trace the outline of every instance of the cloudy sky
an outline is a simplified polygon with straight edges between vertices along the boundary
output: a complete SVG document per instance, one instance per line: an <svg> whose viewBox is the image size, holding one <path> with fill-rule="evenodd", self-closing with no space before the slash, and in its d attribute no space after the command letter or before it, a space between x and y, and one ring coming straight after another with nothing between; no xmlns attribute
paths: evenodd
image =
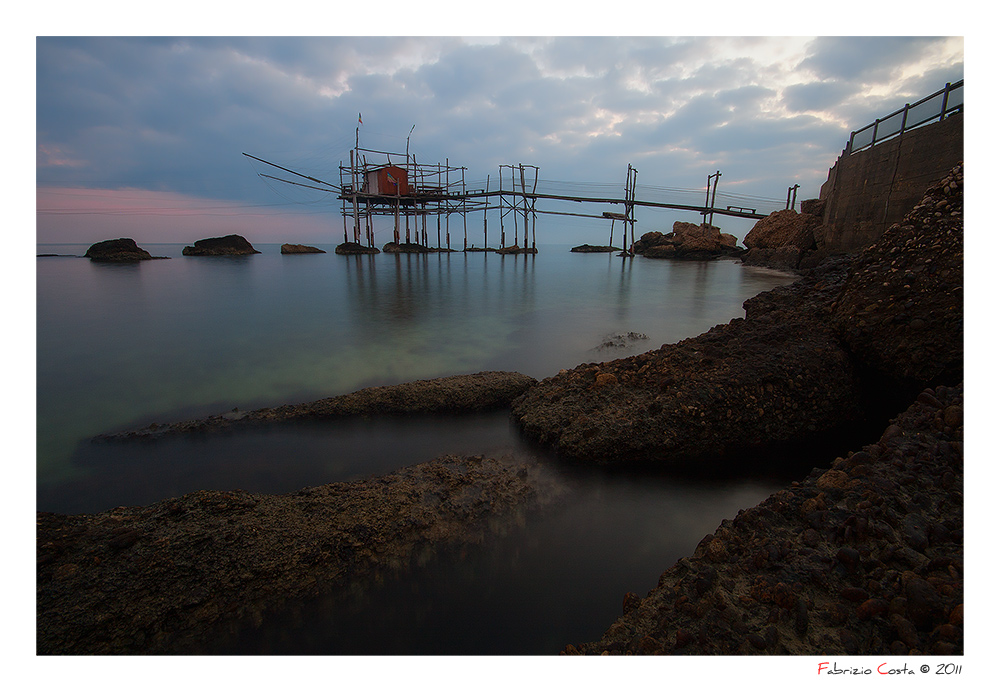
<svg viewBox="0 0 1000 692"><path fill-rule="evenodd" d="M242 156L243 151L324 180L335 180L355 141L359 112L361 147L398 152L408 147L420 163L465 166L468 187L495 185L499 165L523 163L539 166L539 191L620 197L629 163L639 169L637 198L702 203L708 175L720 170L720 202L767 209L783 207L790 185L799 185L798 200L814 197L853 130L964 77L964 42L961 37L739 38L645 37L465 38L451 37L215 38L39 37L36 41L36 131L37 241L89 243L123 235L141 242L189 242L234 231L255 242L339 242L343 225L334 196L262 179L257 173L279 173ZM607 223L549 215L538 240L595 242L606 236ZM636 230L668 229L674 220L700 221L698 214L639 210ZM715 218L718 225L742 238L753 222ZM597 214L615 208L578 204L574 210ZM384 219L377 242L391 240L390 220Z"/></svg>

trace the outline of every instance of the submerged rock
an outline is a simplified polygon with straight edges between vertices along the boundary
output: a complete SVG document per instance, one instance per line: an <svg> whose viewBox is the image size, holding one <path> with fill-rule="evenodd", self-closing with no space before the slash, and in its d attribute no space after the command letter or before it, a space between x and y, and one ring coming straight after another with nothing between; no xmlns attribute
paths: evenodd
<svg viewBox="0 0 1000 692"><path fill-rule="evenodd" d="M154 257L147 251L138 247L135 241L130 238L119 238L121 239L101 241L90 246L84 256L89 258L93 261L108 262L133 262L154 259L166 259L159 257Z"/></svg>
<svg viewBox="0 0 1000 692"><path fill-rule="evenodd" d="M261 254L241 235L232 234L227 236L204 239L196 241L193 246L188 246L183 249L182 254L188 256L212 256Z"/></svg>
<svg viewBox="0 0 1000 692"><path fill-rule="evenodd" d="M169 424L154 424L138 430L100 435L93 439L100 441L148 440L174 434L219 432L229 430L236 426L269 424L299 420L329 419L352 416L397 415L475 412L503 408L537 382L534 378L515 372L481 372L363 389L352 393L306 403L285 405L248 411L235 410L206 418Z"/></svg>

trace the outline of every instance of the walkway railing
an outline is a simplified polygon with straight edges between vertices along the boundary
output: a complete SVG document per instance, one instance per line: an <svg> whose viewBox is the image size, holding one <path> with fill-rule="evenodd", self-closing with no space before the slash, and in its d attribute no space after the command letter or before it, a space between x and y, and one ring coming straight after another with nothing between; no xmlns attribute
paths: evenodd
<svg viewBox="0 0 1000 692"><path fill-rule="evenodd" d="M852 133L848 146L848 153L852 154L871 147L881 142L928 123L943 120L950 115L962 111L964 103L963 96L964 79L953 84L948 82L943 89L928 96L913 104L907 104L902 108Z"/></svg>

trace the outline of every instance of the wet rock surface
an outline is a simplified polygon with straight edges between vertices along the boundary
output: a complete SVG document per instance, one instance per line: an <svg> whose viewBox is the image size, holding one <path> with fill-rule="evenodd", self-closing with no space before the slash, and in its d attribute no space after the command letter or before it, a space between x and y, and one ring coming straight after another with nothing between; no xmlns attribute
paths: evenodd
<svg viewBox="0 0 1000 692"><path fill-rule="evenodd" d="M962 370L962 187L960 166L944 181L928 190L923 202L873 246L856 256L834 255L796 281L745 301L746 315L696 337L633 357L582 365L541 381L513 403L513 416L527 437L569 458L592 462L650 461L676 464L709 457L729 457L769 443L804 441L815 435L884 414L878 407L896 406L895 413L923 387L958 383Z"/></svg>
<svg viewBox="0 0 1000 692"><path fill-rule="evenodd" d="M701 541L691 557L683 558L662 574L657 585L643 598L631 593L624 597L623 616L610 627L600 641L566 646L565 654L780 655L960 655L964 652L963 487L963 386L929 388L885 429L881 439L841 458L729 520Z"/></svg>
<svg viewBox="0 0 1000 692"><path fill-rule="evenodd" d="M315 420L353 416L405 415L414 414L485 411L504 407L536 383L535 379L523 374L510 372L481 372L363 389L352 393L310 402L244 411L236 409L226 413L194 420L164 424L155 423L140 429L100 435L92 439L98 442L142 440L152 440L170 435L222 432L246 426L274 424L299 420Z"/></svg>
<svg viewBox="0 0 1000 692"><path fill-rule="evenodd" d="M44 654L200 653L209 641L237 634L242 627L254 627L288 601L360 587L380 578L402 574L442 550L477 543L506 531L559 494L537 466L480 457L446 456L384 476L347 483L333 483L282 495L203 491L141 507L121 507L94 515L37 514L37 653Z"/></svg>

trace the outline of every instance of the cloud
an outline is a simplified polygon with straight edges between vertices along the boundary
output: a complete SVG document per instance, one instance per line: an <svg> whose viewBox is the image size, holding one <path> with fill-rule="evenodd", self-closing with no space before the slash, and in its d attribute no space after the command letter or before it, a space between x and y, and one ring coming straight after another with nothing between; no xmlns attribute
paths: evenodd
<svg viewBox="0 0 1000 692"><path fill-rule="evenodd" d="M726 183L747 194L782 198L790 178L816 192L851 131L962 76L962 39L915 38L621 37L544 37L481 39L402 37L285 38L234 37L151 38L45 37L36 39L36 184L40 187L131 188L230 202L256 211L263 204L279 204L296 219L307 196L336 215L324 196L257 177L262 168L240 154L247 152L334 183L355 142L358 112L365 113L360 135L362 147L397 152L411 151L421 163L465 166L468 180L482 181L508 162L538 165L545 180L620 187L627 164L641 165L643 184L683 188L700 186L705 175L724 165Z"/></svg>

